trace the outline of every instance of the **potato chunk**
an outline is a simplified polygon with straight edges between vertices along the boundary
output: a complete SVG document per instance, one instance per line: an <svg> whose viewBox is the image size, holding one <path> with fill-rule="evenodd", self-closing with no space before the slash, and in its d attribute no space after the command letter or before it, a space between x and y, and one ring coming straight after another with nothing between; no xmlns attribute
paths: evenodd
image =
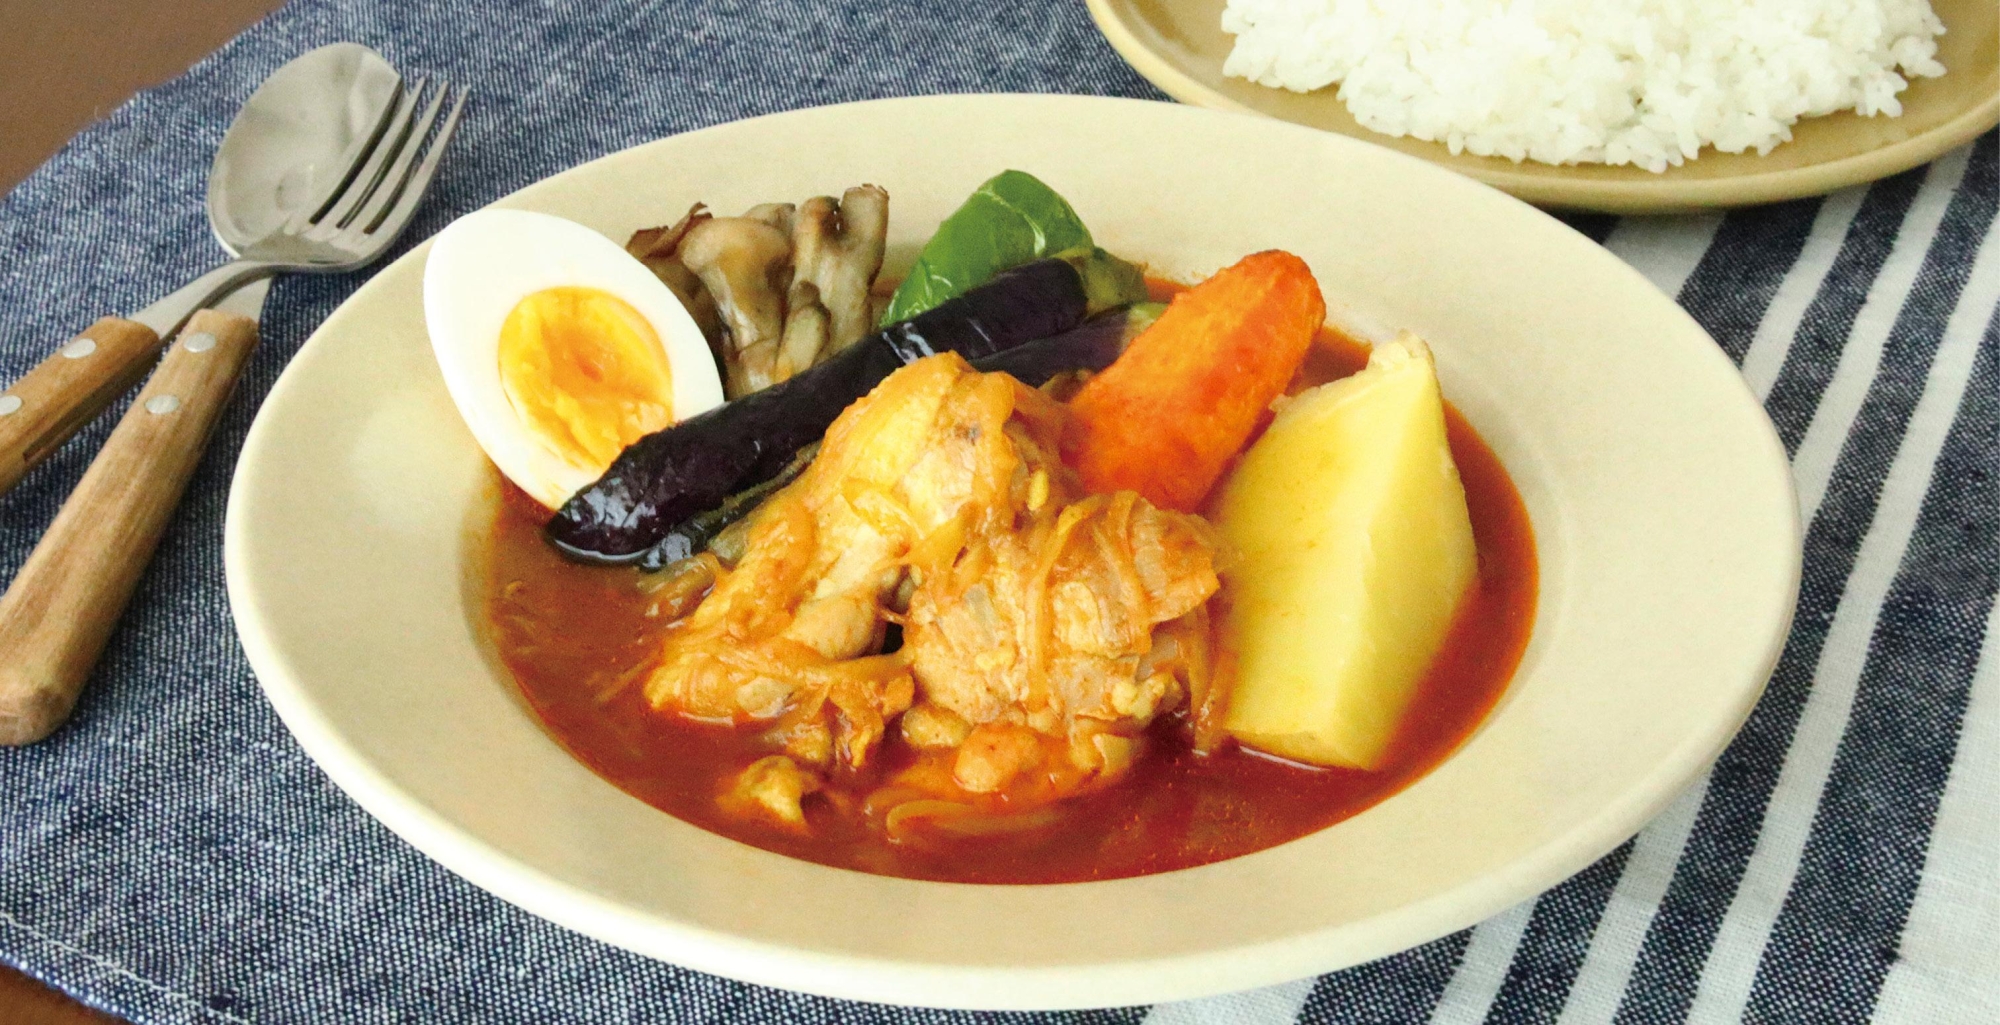
<svg viewBox="0 0 2000 1025"><path fill-rule="evenodd" d="M1309 763L1364 769L1377 768L1418 683L1433 660L1476 571L1476 556L1463 487L1448 447L1442 402L1430 353L1422 341L1408 334L1375 350L1364 372L1303 393L1284 406L1226 483L1219 510L1221 530L1241 555L1234 569L1224 572L1232 593L1229 633L1237 649L1238 672L1225 717L1225 728L1246 745Z"/></svg>

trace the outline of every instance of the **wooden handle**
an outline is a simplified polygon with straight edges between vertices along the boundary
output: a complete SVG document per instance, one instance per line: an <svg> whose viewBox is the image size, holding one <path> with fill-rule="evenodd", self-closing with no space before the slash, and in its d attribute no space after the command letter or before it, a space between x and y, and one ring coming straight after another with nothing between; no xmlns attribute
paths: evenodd
<svg viewBox="0 0 2000 1025"><path fill-rule="evenodd" d="M0 493L10 489L25 474L142 377L161 342L153 330L141 324L114 317L104 317L70 341L0 395Z"/></svg>
<svg viewBox="0 0 2000 1025"><path fill-rule="evenodd" d="M212 429L257 339L256 322L233 314L204 310L194 316L118 425L0 601L0 744L19 745L42 739L66 719L123 610L201 456Z"/></svg>

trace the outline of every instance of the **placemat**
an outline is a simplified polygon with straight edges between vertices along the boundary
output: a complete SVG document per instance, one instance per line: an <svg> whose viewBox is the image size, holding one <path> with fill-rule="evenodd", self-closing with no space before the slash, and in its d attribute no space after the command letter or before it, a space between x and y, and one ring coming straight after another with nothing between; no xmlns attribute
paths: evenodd
<svg viewBox="0 0 2000 1025"><path fill-rule="evenodd" d="M1050 1015L944 1013L852 1004L730 982L641 959L537 920L457 879L388 833L333 787L301 753L260 695L234 638L223 589L219 538L228 480L245 428L285 360L360 278L281 279L269 300L265 343L72 724L41 746L0 751L0 959L137 1023L525 1022L959 1022L1342 1023L1359 1022L2000 1021L2000 653L1990 646L2000 566L2000 245L1994 241L2000 143L1992 133L1931 166L1831 197L1721 215L1660 219L1569 218L1680 299L1732 356L1769 409L1793 458L1807 530L1805 579L1792 638L1764 700L1713 771L1640 836L1559 887L1473 929L1353 970L1214 1001ZM1158 96L1098 38L1075 0L693 2L296 0L190 71L115 111L0 202L0 379L11 379L101 312L139 307L222 258L201 214L205 169L233 110L267 72L308 47L347 38L371 44L406 71L440 73L474 88L469 117L413 238L528 182L627 145L735 118L821 103L909 93L1010 90ZM10 578L108 431L107 418L0 500L0 579Z"/></svg>

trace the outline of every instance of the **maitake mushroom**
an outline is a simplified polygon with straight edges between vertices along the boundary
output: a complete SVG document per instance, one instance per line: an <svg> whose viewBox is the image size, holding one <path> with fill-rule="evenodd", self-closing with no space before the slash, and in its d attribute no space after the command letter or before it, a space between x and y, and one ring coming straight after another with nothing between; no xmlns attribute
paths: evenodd
<svg viewBox="0 0 2000 1025"><path fill-rule="evenodd" d="M727 397L734 398L789 378L859 340L873 329L876 306L869 292L882 263L888 216L888 193L873 184L848 189L840 200L818 196L800 205L765 203L738 217L713 217L698 203L676 225L637 232L626 246L681 298L717 353Z"/></svg>
<svg viewBox="0 0 2000 1025"><path fill-rule="evenodd" d="M675 257L677 247L694 224L710 217L703 204L697 203L673 226L643 229L633 234L626 245L627 251L643 263L674 292L713 346L718 342L721 332L721 319L715 303L694 273Z"/></svg>
<svg viewBox="0 0 2000 1025"><path fill-rule="evenodd" d="M698 277L716 303L726 330L724 350L725 391L731 398L774 384L773 372L786 309L781 283L786 277L792 247L787 235L761 220L742 218L709 218L691 227L676 252L682 263Z"/></svg>

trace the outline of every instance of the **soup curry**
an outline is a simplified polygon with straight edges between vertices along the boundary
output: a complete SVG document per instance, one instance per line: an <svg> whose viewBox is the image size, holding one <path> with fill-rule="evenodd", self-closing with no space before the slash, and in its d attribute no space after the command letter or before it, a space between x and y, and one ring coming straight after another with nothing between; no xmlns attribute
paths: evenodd
<svg viewBox="0 0 2000 1025"><path fill-rule="evenodd" d="M803 802L804 828L732 811L729 796L747 767L779 750L765 731L699 720L651 705L639 684L653 667L670 617L647 577L628 568L587 567L565 560L542 539L547 510L496 474L497 510L483 549L482 595L492 643L530 706L558 742L603 777L635 797L701 828L771 851L833 866L917 879L985 883L1056 883L1119 878L1202 865L1271 847L1325 828L1396 793L1447 757L1494 707L1523 652L1532 623L1536 588L1535 545L1522 501L1493 452L1456 410L1446 407L1448 444L1464 486L1477 552L1477 576L1379 765L1372 771L1307 766L1227 743L1204 754L1190 746L1183 710L1162 715L1148 730L1144 751L1118 780L1053 802L1025 800L1033 778L981 798L979 812L930 823L896 816L918 802L885 800L886 783L951 771L938 752L915 747L892 726L862 768L835 764L829 779ZM1322 330L1290 389L1293 393L1358 372L1367 361L1368 348L1331 330ZM1219 626L1212 646L1219 673L1226 677L1231 639ZM1230 600L1226 572L1217 603ZM1174 287L1154 285L1163 299Z"/></svg>

